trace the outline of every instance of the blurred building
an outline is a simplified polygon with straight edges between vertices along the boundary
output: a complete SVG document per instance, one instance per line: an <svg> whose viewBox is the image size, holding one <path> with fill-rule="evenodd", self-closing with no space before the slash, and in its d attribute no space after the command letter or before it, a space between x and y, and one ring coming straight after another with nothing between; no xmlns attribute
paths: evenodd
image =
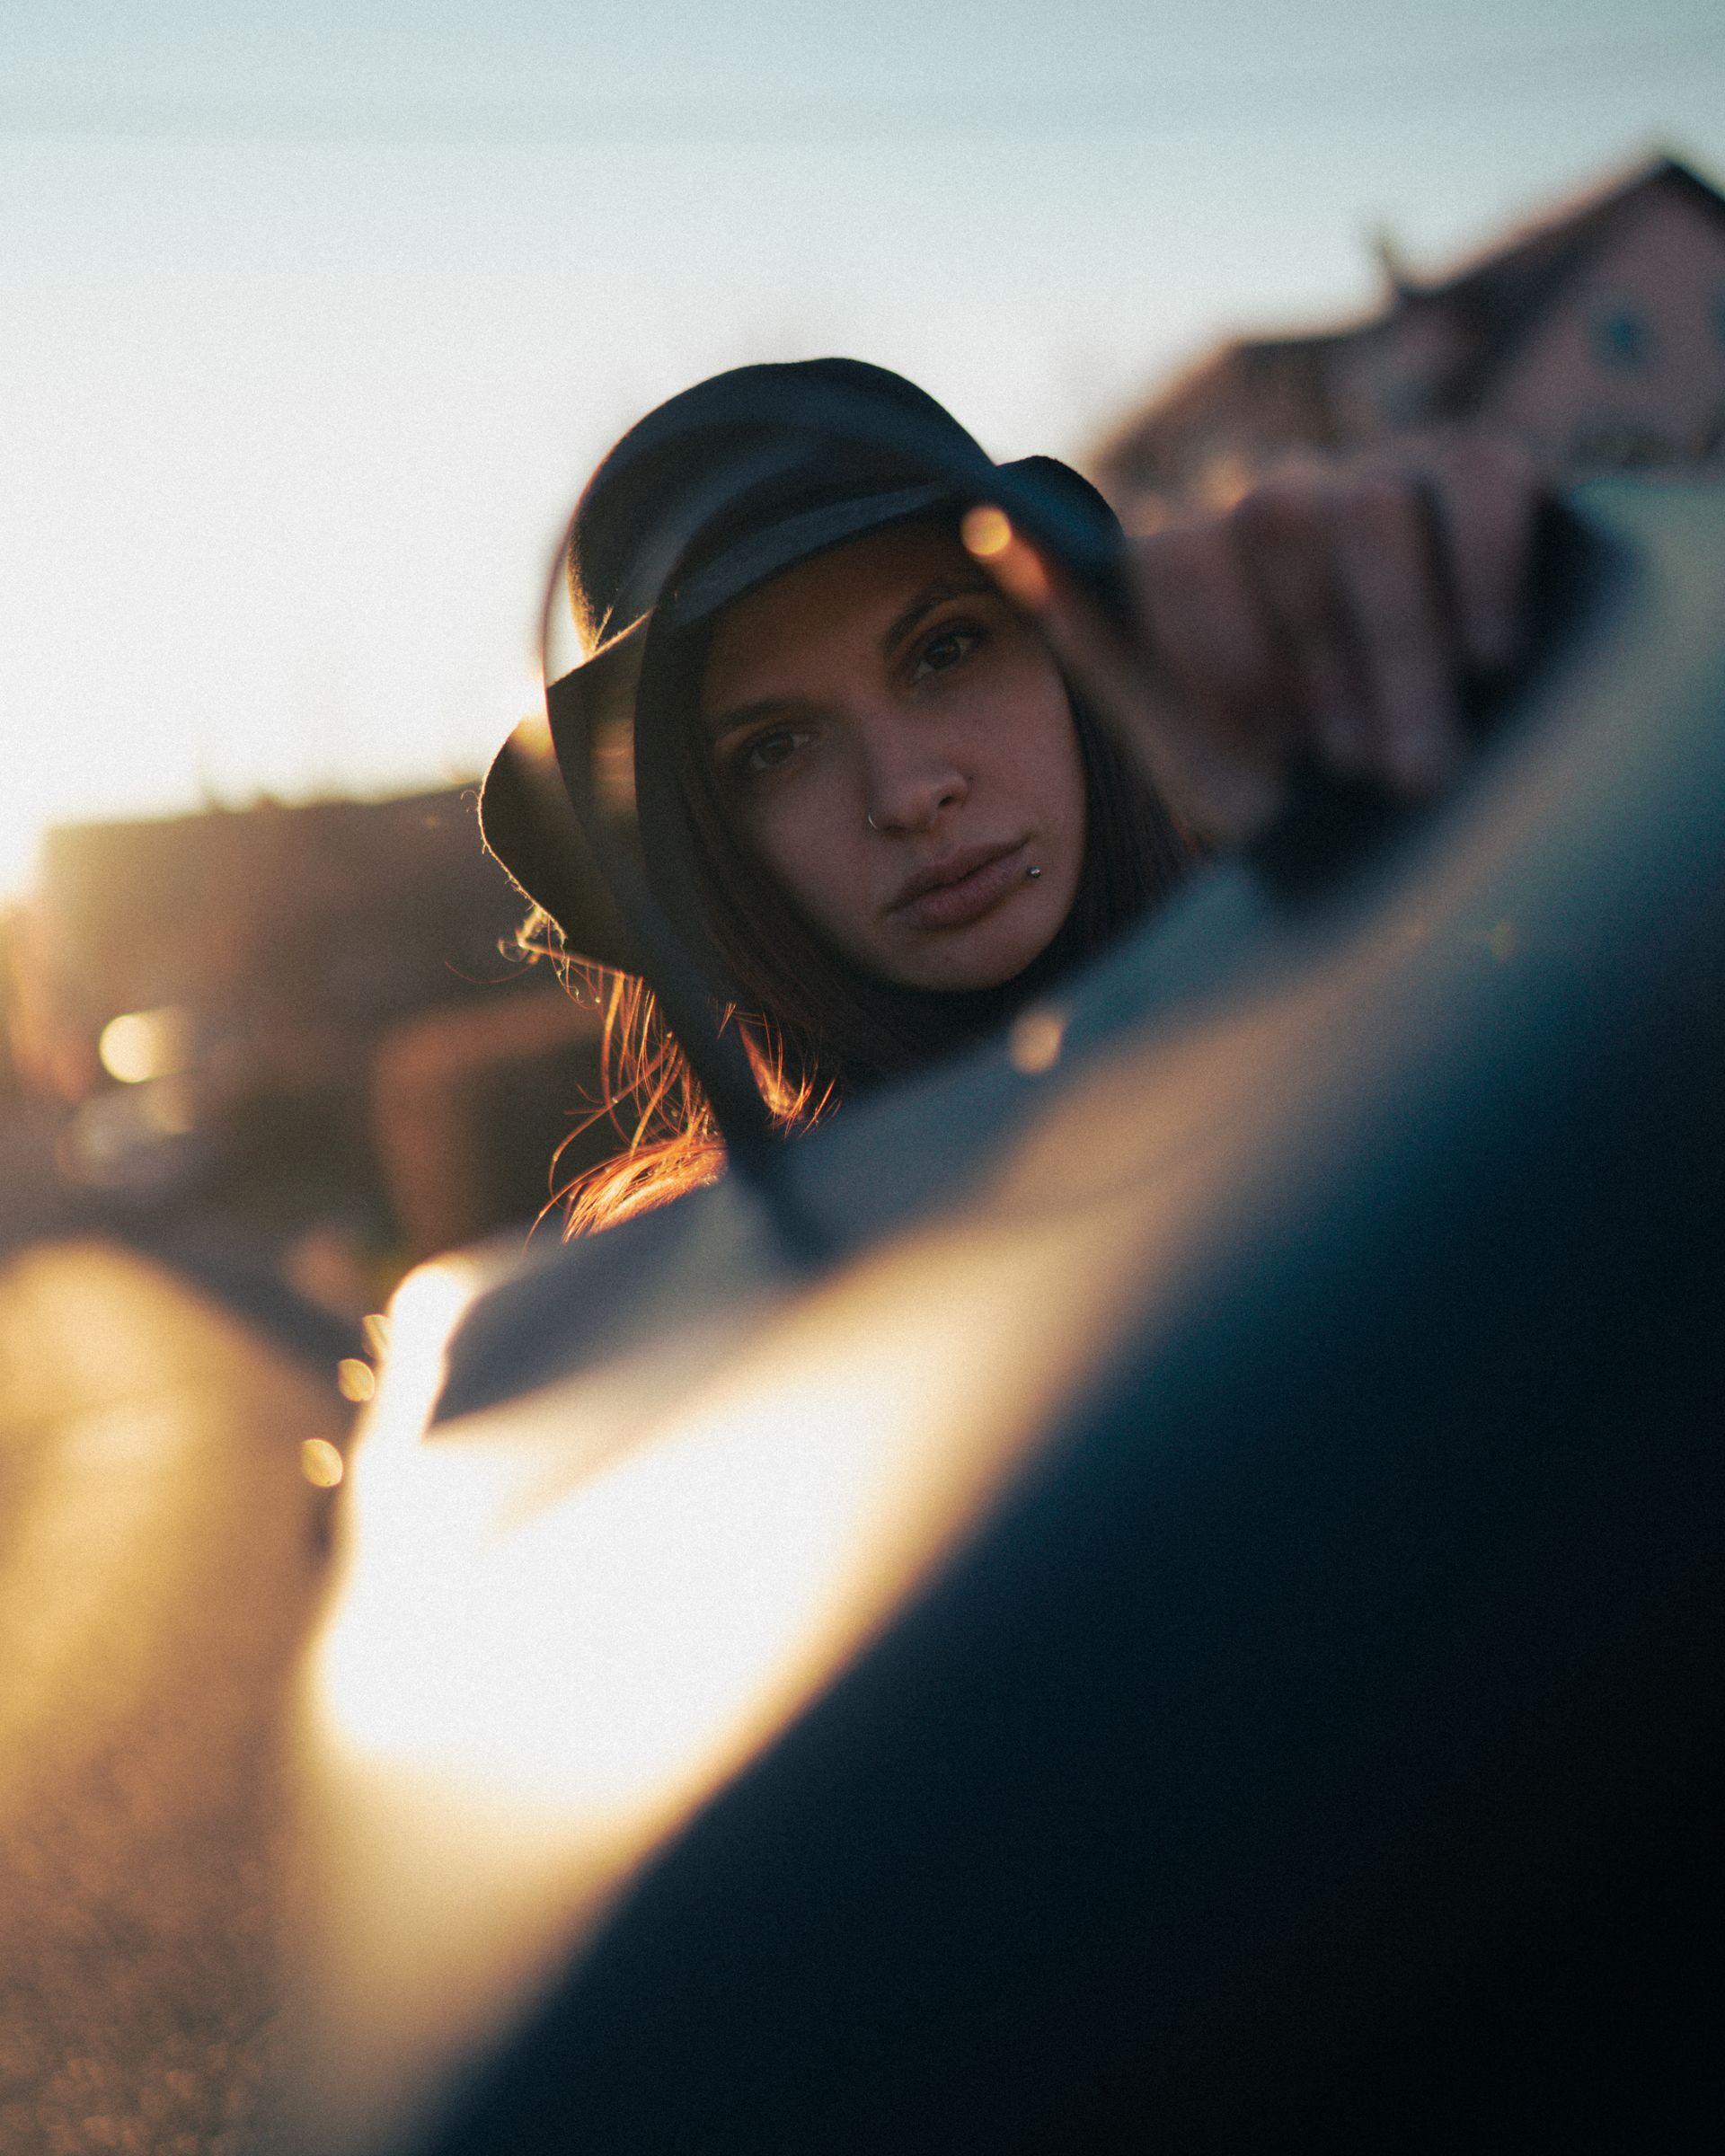
<svg viewBox="0 0 1725 2156"><path fill-rule="evenodd" d="M17 1002L16 975L18 954L22 941L22 912L16 907L0 904L0 1100L8 1100L22 1090L22 1082L6 1016Z"/></svg>
<svg viewBox="0 0 1725 2156"><path fill-rule="evenodd" d="M122 1013L182 1012L200 1049L278 1082L325 1073L390 1019L518 972L500 952L523 911L518 896L480 846L472 800L454 790L376 801L340 800L291 807L271 801L179 817L67 826L48 832L17 931L13 1050L35 1084L76 1099L102 1082L103 1029Z"/></svg>
<svg viewBox="0 0 1725 2156"><path fill-rule="evenodd" d="M1420 277L1383 243L1385 305L1369 320L1307 334L1247 340L1225 345L1124 423L1090 459L1093 473L1130 520L1172 500L1228 499L1252 472L1301 447L1359 448L1412 429L1468 421L1514 433L1552 465L1572 469L1685 465L1725 455L1725 196L1684 163L1662 155L1583 199L1561 205L1482 254L1436 276Z"/></svg>
<svg viewBox="0 0 1725 2156"><path fill-rule="evenodd" d="M370 1095L372 1135L406 1250L415 1259L473 1241L513 1224L533 1221L553 1204L555 1192L619 1149L624 1138L597 1101L601 1015L595 1003L577 1003L553 982L528 992L438 1007L396 1024L382 1039L373 1065Z"/></svg>
<svg viewBox="0 0 1725 2156"><path fill-rule="evenodd" d="M166 1202L219 1182L228 1206L288 1224L356 1211L388 1214L409 1256L535 1213L548 1195L552 1153L589 1102L597 1074L597 1022L513 949L525 903L480 844L472 789L385 800L258 804L179 817L65 826L46 835L34 886L10 920L4 970L7 1053L26 1088L68 1109L64 1169L75 1179ZM483 1111L473 1109L474 1065L491 1074ZM510 1104L510 1063L521 1065L521 1100ZM429 1022L459 1010L459 1025Z"/></svg>

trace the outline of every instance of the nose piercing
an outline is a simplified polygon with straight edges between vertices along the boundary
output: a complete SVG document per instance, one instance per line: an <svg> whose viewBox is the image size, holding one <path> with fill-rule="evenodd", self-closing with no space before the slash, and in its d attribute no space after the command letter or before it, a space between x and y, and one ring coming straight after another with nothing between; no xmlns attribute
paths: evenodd
<svg viewBox="0 0 1725 2156"><path fill-rule="evenodd" d="M879 834L880 828L876 820L871 811L866 813L865 819L868 828Z"/></svg>
<svg viewBox="0 0 1725 2156"><path fill-rule="evenodd" d="M1039 879L1042 874L1042 869L1037 865L1030 865L1026 870L1026 880L1034 880Z"/></svg>

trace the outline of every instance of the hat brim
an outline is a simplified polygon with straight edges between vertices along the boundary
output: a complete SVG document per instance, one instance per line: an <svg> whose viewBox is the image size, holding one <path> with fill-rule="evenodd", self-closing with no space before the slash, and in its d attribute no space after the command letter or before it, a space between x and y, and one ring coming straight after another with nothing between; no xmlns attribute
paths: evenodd
<svg viewBox="0 0 1725 2156"><path fill-rule="evenodd" d="M644 616L570 672L545 685L546 711L522 720L500 747L482 783L478 807L482 840L530 902L553 921L571 956L636 974L644 970L641 940L618 905L612 879L590 835L593 743L626 728L632 755L633 706L649 618Z"/></svg>
<svg viewBox="0 0 1725 2156"><path fill-rule="evenodd" d="M793 514L733 543L686 579L672 582L660 602L656 615L662 629L674 632L702 624L727 605L809 559L889 526L946 508L957 509L964 498L948 484L933 482L910 488L827 504Z"/></svg>

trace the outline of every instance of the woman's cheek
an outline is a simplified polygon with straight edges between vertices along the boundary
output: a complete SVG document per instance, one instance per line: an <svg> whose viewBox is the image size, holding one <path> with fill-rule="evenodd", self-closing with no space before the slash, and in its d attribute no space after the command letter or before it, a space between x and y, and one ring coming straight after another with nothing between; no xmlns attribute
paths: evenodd
<svg viewBox="0 0 1725 2156"><path fill-rule="evenodd" d="M786 788L760 808L749 834L756 853L806 914L829 930L845 928L859 883L842 835L809 809L819 805L792 798L800 790Z"/></svg>

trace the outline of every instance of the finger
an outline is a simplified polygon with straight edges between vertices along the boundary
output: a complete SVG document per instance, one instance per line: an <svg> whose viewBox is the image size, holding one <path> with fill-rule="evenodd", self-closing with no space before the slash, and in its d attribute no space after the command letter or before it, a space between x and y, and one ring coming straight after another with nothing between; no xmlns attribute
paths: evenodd
<svg viewBox="0 0 1725 2156"><path fill-rule="evenodd" d="M1041 630L1066 675L1083 689L1122 734L1136 738L1145 729L1154 698L1143 653L1130 648L1119 628L1013 526L1002 510L988 505L965 516L960 532L964 547L995 580L1010 601Z"/></svg>
<svg viewBox="0 0 1725 2156"><path fill-rule="evenodd" d="M1429 793L1450 773L1461 751L1461 718L1456 675L1459 657L1441 596L1430 518L1419 490L1408 479L1367 472L1340 480L1324 499L1340 593L1352 629L1374 724L1373 763L1390 783L1410 795Z"/></svg>
<svg viewBox="0 0 1725 2156"><path fill-rule="evenodd" d="M1138 632L1125 658L1145 685L1140 698L1142 760L1179 819L1205 841L1236 845L1267 826L1284 803L1291 732L1287 721L1287 685L1273 635L1225 534L1198 526L1164 530L1134 543L1128 576Z"/></svg>
<svg viewBox="0 0 1725 2156"><path fill-rule="evenodd" d="M1332 482L1326 473L1312 468L1269 475L1246 492L1228 517L1243 569L1257 591L1292 677L1294 702L1303 710L1313 746L1325 762L1345 773L1365 769L1372 739L1369 714L1335 575L1324 497Z"/></svg>
<svg viewBox="0 0 1725 2156"><path fill-rule="evenodd" d="M1132 552L1135 593L1146 632L1178 698L1191 709L1195 719L1238 753L1277 767L1285 764L1291 741L1290 707L1296 698L1291 671L1263 604L1246 573L1233 528L1214 519L1172 525L1137 542Z"/></svg>
<svg viewBox="0 0 1725 2156"><path fill-rule="evenodd" d="M1209 729L1196 724L1146 635L1123 630L1083 587L1023 539L998 511L990 510L986 521L966 519L964 543L1018 606L1038 623L1068 681L1101 723L1108 725L1181 822L1205 838L1234 844L1262 827L1280 804L1280 781L1232 755L1219 753Z"/></svg>
<svg viewBox="0 0 1725 2156"><path fill-rule="evenodd" d="M1520 446L1494 437L1469 435L1433 445L1421 455L1446 586L1452 594L1456 627L1468 666L1483 674L1498 672L1513 663L1525 641L1529 572L1542 491L1536 464Z"/></svg>

